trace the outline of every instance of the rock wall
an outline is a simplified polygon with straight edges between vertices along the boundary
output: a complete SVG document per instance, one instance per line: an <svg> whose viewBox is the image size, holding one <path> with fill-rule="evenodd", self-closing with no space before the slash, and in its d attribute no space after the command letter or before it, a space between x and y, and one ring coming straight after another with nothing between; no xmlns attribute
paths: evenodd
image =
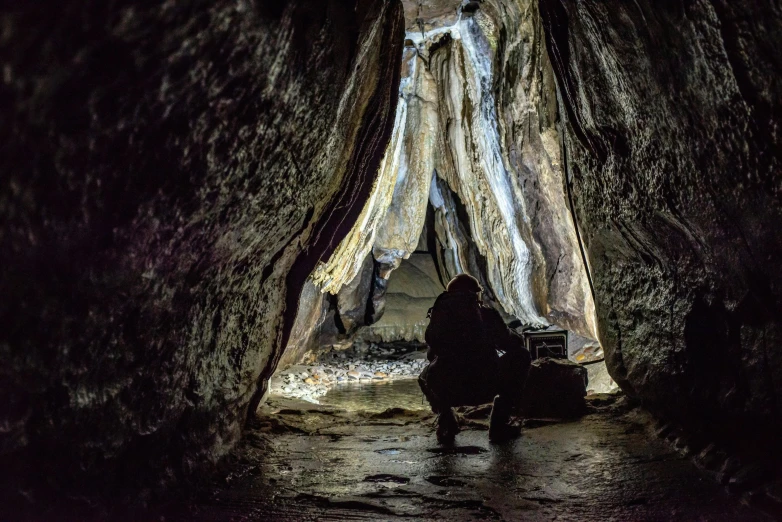
<svg viewBox="0 0 782 522"><path fill-rule="evenodd" d="M538 308L548 321L593 339L598 336L593 298L565 188L561 148L562 138L557 125L558 113L556 82L546 48L543 29L536 1L488 2L483 9L498 22L495 67L499 129L502 137L501 145L510 169L516 175L512 177L515 197L522 202L520 219L522 236L533 254L532 287Z"/></svg>
<svg viewBox="0 0 782 522"><path fill-rule="evenodd" d="M424 334L428 323L427 313L437 297L445 290L440 282L432 256L427 253L414 253L401 263L388 280L388 284L384 298L385 309L381 319L360 329L354 339L372 342L417 341L425 342Z"/></svg>
<svg viewBox="0 0 782 522"><path fill-rule="evenodd" d="M384 310L383 281L393 277L393 270L416 249L427 218L427 197L432 226L425 244L436 261L439 280L446 282L457 273L469 272L482 281L488 303L528 323L557 323L592 339L597 336L592 296L563 181L555 81L542 36L542 28L535 2L488 2L461 10L459 1L406 2L407 40L394 136L385 158L383 168L360 220L329 261L316 269L313 280L325 290L354 303L368 300L351 294L359 286L361 260L370 247L379 268L372 301L374 310Z"/></svg>
<svg viewBox="0 0 782 522"><path fill-rule="evenodd" d="M486 276L498 301L505 310L525 322L536 324L545 323L532 293L533 256L522 236L520 225L524 202L516 197L513 190L514 174L507 166L501 146L493 87L493 47L478 19L489 22L490 18L482 14L461 20L428 49L430 66L440 91L440 109L445 148L438 173L464 203L470 222L471 238L487 261ZM490 26L485 32L494 33Z"/></svg>
<svg viewBox="0 0 782 522"><path fill-rule="evenodd" d="M4 480L17 472L64 478L75 473L143 482L150 467L166 471L157 477L175 477L223 455L238 438L248 410L252 411L292 329L295 307L305 280L321 257L327 258L355 221L368 196L393 125L404 27L401 3L369 0L353 2L191 2L186 6L173 2L141 6L131 2L67 1L49 5L19 4L2 8L2 142L0 192L0 393L5 404L0 411L0 444Z"/></svg>
<svg viewBox="0 0 782 522"><path fill-rule="evenodd" d="M540 9L561 98L561 113L565 120L565 149L572 194L592 269L601 341L605 349L610 373L624 389L658 411L685 421L699 420L713 432L740 433L745 440L759 427L782 426L782 278L779 267L782 251L782 178L780 172L782 101L782 59L776 49L782 39L782 10L776 1L697 0L689 2L540 0Z"/></svg>

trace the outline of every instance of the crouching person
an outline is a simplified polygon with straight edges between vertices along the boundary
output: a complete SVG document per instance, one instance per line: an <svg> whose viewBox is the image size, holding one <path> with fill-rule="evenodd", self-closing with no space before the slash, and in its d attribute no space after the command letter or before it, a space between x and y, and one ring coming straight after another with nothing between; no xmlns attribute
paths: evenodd
<svg viewBox="0 0 782 522"><path fill-rule="evenodd" d="M457 275L449 284L445 292L438 297L430 312L430 322L425 335L429 348L427 356L430 363L419 376L419 384L434 413L438 415L437 438L440 443L451 443L459 430L453 407L485 404L493 401L489 435L490 441L499 442L519 436L520 428L510 423L511 410L519 403L530 365L530 355L524 347L521 337L507 327L497 311L482 304L481 297L482 288L476 279L466 274Z"/></svg>

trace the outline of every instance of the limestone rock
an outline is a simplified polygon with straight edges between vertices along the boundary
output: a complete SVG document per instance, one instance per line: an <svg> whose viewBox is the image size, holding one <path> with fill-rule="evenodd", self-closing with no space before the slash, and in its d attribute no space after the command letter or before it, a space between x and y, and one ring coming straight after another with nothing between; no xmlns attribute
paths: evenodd
<svg viewBox="0 0 782 522"><path fill-rule="evenodd" d="M384 298L385 312L378 322L360 329L356 335L355 339L372 342L416 341L424 342L424 333L428 324L427 313L437 296L445 290L439 280L432 258L429 254L413 254L396 269L388 282L388 288Z"/></svg>
<svg viewBox="0 0 782 522"><path fill-rule="evenodd" d="M463 3L462 0L402 0L404 7L407 33L413 33L423 31L427 32L439 28L451 26L457 21L460 8Z"/></svg>
<svg viewBox="0 0 782 522"><path fill-rule="evenodd" d="M302 290L296 320L292 329L287 346L278 363L277 367L282 370L300 362L310 354L318 350L322 342L322 329L329 319L333 324L333 311L330 316L329 304L326 297L312 281L308 280Z"/></svg>
<svg viewBox="0 0 782 522"><path fill-rule="evenodd" d="M779 266L782 247L782 179L779 175L782 137L778 130L782 113L782 63L774 50L782 37L782 11L778 3L769 1L621 2L578 2L574 0L542 0L540 4L547 42L559 89L570 187L592 270L600 335L610 373L623 388L655 410L688 423L703 421L710 431L739 432L737 425L778 429L782 421L782 276Z"/></svg>
<svg viewBox="0 0 782 522"><path fill-rule="evenodd" d="M445 151L437 171L464 203L470 220L471 238L487 261L486 273L498 302L508 312L529 323L545 324L532 292L532 275L533 257L522 235L519 219L524 202L515 197L513 186L514 171L509 170L502 152L494 95L491 86L494 79L492 47L478 20L473 16L461 19L450 31L450 37L431 51L430 66L440 91L440 118Z"/></svg>
<svg viewBox="0 0 782 522"><path fill-rule="evenodd" d="M356 277L368 252L372 251L379 231L385 221L394 196L405 198L406 193L396 191L397 178L406 179L407 166L406 145L408 104L414 99L416 84L416 72L419 59L414 49L405 48L402 63L402 80L399 85L399 102L395 116L392 135L384 154L379 173L371 188L371 193L364 205L358 219L350 231L341 241L327 261L318 265L312 275L313 281L325 291L335 294L346 284ZM405 255L404 249L397 252L392 247L384 258L381 253L375 257L392 271ZM410 223L397 221L395 223L420 233L421 222ZM409 196L415 199L418 195L412 194ZM382 276L387 279L387 273Z"/></svg>
<svg viewBox="0 0 782 522"><path fill-rule="evenodd" d="M371 312L369 319L369 324L373 324L380 320L385 312L385 297L387 290L389 280L382 275L388 268L382 264L375 262L374 265L372 291L370 296Z"/></svg>
<svg viewBox="0 0 782 522"><path fill-rule="evenodd" d="M391 263L395 259L405 259L415 251L424 224L427 208L429 188L436 163L436 157L433 153L438 139L439 126L438 119L437 86L423 59L417 52L411 76L402 80L410 83L410 92L406 107L406 125L404 129L400 163L395 182L393 197L383 222L379 228L373 247L373 255L378 262Z"/></svg>
<svg viewBox="0 0 782 522"><path fill-rule="evenodd" d="M453 19L447 15L458 6L445 1L420 3L408 8L436 17L406 34L413 45L406 47L396 127L378 182L359 222L334 255L315 275L325 291L336 292L347 280L345 273L357 274L357 256L363 255L370 242L383 279L388 279L418 245L426 218L427 196L431 209L434 240L425 243L434 249L442 282L463 271L476 276L483 283L488 303L528 323L555 322L590 338L596 338L594 307L584 263L563 184L554 77L541 37L542 30L536 6L530 2L488 2ZM373 297L378 309L384 307L379 298Z"/></svg>
<svg viewBox="0 0 782 522"><path fill-rule="evenodd" d="M371 297L374 274L374 262L371 254L367 254L359 273L353 280L339 290L337 297L337 307L340 320L347 333L352 333L357 328L366 324L366 320Z"/></svg>
<svg viewBox="0 0 782 522"><path fill-rule="evenodd" d="M436 233L435 253L442 276L442 280L446 283L455 276L464 273L474 275L484 289L484 301L496 308L503 308L497 302L488 279L486 258L477 247L472 239L469 216L463 203L442 178L434 175L430 192L430 204L434 208L433 217L433 227Z"/></svg>
<svg viewBox="0 0 782 522"><path fill-rule="evenodd" d="M521 409L524 415L530 417L553 418L567 418L582 414L585 409L585 400L587 384L587 368L566 359L543 358L533 360L525 387Z"/></svg>
<svg viewBox="0 0 782 522"><path fill-rule="evenodd" d="M596 315L590 287L564 185L564 167L561 151L561 136L557 127L558 116L555 79L548 55L536 1L487 2L482 9L497 21L499 35L495 63L499 84L497 96L498 116L502 146L510 170L516 175L512 177L514 197L522 203L518 207L522 213L521 234L531 251L534 260L532 270L532 290L539 309L549 322L568 329L591 339L597 339Z"/></svg>

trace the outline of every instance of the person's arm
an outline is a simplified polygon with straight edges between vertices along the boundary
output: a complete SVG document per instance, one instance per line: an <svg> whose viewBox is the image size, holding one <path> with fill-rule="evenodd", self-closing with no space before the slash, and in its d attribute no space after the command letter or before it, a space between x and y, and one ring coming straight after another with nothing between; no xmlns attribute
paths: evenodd
<svg viewBox="0 0 782 522"><path fill-rule="evenodd" d="M527 349L526 349L523 335L520 334L514 330L508 328L508 342L506 343L507 351L512 352L518 351L522 351L527 352Z"/></svg>
<svg viewBox="0 0 782 522"><path fill-rule="evenodd" d="M427 359L430 363L436 358L438 354L433 345L437 345L437 339L436 341L437 334L434 330L433 324L429 323L425 332L425 340L428 346L427 353ZM427 318L431 318L432 312L437 304L437 300L435 303L428 311L427 314Z"/></svg>
<svg viewBox="0 0 782 522"><path fill-rule="evenodd" d="M497 349L503 352L511 352L524 349L523 337L513 330L507 327L499 312L493 308L485 307L483 311L484 320L491 333L492 339Z"/></svg>

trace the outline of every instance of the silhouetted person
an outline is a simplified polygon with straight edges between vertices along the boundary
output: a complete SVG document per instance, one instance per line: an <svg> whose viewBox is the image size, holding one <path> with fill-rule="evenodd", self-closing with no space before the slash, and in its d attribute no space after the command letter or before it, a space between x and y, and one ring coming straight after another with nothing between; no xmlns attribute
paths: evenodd
<svg viewBox="0 0 782 522"><path fill-rule="evenodd" d="M452 407L458 406L479 405L494 401L490 422L489 439L495 442L517 437L521 429L510 424L511 409L518 404L530 366L530 357L521 337L506 326L498 311L482 305L481 296L482 288L476 279L466 274L461 274L452 279L445 292L438 297L430 312L430 322L425 334L428 347L427 357L430 363L419 376L419 383L433 410L438 416L437 438L442 444L452 441L459 429Z"/></svg>

